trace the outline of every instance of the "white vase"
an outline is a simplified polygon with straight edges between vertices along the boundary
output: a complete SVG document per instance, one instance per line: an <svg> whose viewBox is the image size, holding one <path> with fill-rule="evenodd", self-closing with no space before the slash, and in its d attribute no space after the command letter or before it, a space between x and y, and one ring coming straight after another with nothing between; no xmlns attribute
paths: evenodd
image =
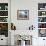
<svg viewBox="0 0 46 46"><path fill-rule="evenodd" d="M23 40L21 40L21 46L25 46L25 41Z"/></svg>

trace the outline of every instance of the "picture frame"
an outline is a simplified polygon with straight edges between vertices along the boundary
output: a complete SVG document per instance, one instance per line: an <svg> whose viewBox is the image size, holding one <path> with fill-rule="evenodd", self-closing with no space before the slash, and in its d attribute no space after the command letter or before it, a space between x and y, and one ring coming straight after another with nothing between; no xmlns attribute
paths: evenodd
<svg viewBox="0 0 46 46"><path fill-rule="evenodd" d="M29 20L29 10L17 10L17 20Z"/></svg>

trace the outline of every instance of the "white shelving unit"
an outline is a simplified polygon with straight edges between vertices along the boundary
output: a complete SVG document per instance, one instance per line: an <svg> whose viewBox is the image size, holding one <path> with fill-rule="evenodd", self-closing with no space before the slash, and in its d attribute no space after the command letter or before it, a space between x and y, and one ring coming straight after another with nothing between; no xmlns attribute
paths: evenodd
<svg viewBox="0 0 46 46"><path fill-rule="evenodd" d="M8 18L8 3L0 3L0 16L1 20L0 18L0 23L4 23L2 22L6 23L4 22L8 23L8 20L7 22ZM6 19L6 18L7 18L7 19Z"/></svg>
<svg viewBox="0 0 46 46"><path fill-rule="evenodd" d="M46 23L46 22L37 22L40 23Z"/></svg>
<svg viewBox="0 0 46 46"><path fill-rule="evenodd" d="M11 16L10 17L11 13L11 0L0 0L0 4L4 3L3 4L2 7L5 3L8 4L8 8L7 6L8 10L4 9L1 9L0 7L0 13L4 11L5 12L9 11L8 12L8 15L3 15L5 16L0 15L0 18L7 18L8 21L4 22L5 21L0 21L0 27L2 22L2 24L6 24L7 22L8 26L8 33L7 31L8 36L6 38L4 34L3 37L1 34L0 37L1 35L0 40L0 46L6 46L4 45L9 46L11 45L11 40L9 35L9 31L11 28L10 29L11 25L9 24L11 24L10 20ZM1 4L0 6L1 8ZM2 30L1 29L1 31L2 31ZM0 31L0 33L1 33L1 32ZM2 39L4 40L1 40Z"/></svg>
<svg viewBox="0 0 46 46"><path fill-rule="evenodd" d="M7 10L0 10L1 11L9 11Z"/></svg>
<svg viewBox="0 0 46 46"><path fill-rule="evenodd" d="M7 16L0 16L1 17L9 17Z"/></svg>
<svg viewBox="0 0 46 46"><path fill-rule="evenodd" d="M40 11L46 11L46 10L37 10Z"/></svg>
<svg viewBox="0 0 46 46"><path fill-rule="evenodd" d="M0 35L7 35L8 38L8 23L9 23L8 20L9 19L8 16L8 3L0 3L0 31L1 29ZM6 32L4 33L4 30L7 31L7 34ZM3 32L4 34L2 34L2 30ZM3 28L4 28L4 29L3 30Z"/></svg>
<svg viewBox="0 0 46 46"><path fill-rule="evenodd" d="M37 16L40 17L46 17L45 15L43 16Z"/></svg>
<svg viewBox="0 0 46 46"><path fill-rule="evenodd" d="M46 3L39 3L38 6L38 28L39 36L42 37L46 37L45 32L46 34ZM42 35L41 31L45 31L44 35L43 33Z"/></svg>
<svg viewBox="0 0 46 46"><path fill-rule="evenodd" d="M37 28L40 29L46 29L46 28Z"/></svg>
<svg viewBox="0 0 46 46"><path fill-rule="evenodd" d="M8 3L0 3L0 37L1 35L0 40L0 45L8 45L8 22L9 24L8 19L9 21L8 12Z"/></svg>

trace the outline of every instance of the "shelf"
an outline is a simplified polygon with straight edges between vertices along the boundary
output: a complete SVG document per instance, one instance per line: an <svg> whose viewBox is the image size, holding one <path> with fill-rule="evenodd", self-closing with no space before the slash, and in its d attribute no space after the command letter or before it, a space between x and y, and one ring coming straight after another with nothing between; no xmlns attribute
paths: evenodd
<svg viewBox="0 0 46 46"><path fill-rule="evenodd" d="M37 10L40 11L46 11L46 10Z"/></svg>
<svg viewBox="0 0 46 46"><path fill-rule="evenodd" d="M38 6L38 36L41 37L46 37L46 3L39 3Z"/></svg>
<svg viewBox="0 0 46 46"><path fill-rule="evenodd" d="M1 17L9 17L7 16L0 16Z"/></svg>
<svg viewBox="0 0 46 46"><path fill-rule="evenodd" d="M1 11L9 11L7 10L0 10Z"/></svg>
<svg viewBox="0 0 46 46"><path fill-rule="evenodd" d="M42 16L37 16L40 17L46 17L46 15Z"/></svg>
<svg viewBox="0 0 46 46"><path fill-rule="evenodd" d="M46 29L46 28L37 28L40 29Z"/></svg>
<svg viewBox="0 0 46 46"><path fill-rule="evenodd" d="M37 22L40 23L46 23L46 22Z"/></svg>
<svg viewBox="0 0 46 46"><path fill-rule="evenodd" d="M0 22L1 23L9 23L7 22Z"/></svg>

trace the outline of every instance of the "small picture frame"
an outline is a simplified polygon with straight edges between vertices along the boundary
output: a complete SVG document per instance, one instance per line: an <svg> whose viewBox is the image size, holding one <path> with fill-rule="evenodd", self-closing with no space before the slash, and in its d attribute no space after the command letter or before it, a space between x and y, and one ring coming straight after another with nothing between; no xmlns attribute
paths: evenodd
<svg viewBox="0 0 46 46"><path fill-rule="evenodd" d="M17 20L29 20L29 10L17 10Z"/></svg>

